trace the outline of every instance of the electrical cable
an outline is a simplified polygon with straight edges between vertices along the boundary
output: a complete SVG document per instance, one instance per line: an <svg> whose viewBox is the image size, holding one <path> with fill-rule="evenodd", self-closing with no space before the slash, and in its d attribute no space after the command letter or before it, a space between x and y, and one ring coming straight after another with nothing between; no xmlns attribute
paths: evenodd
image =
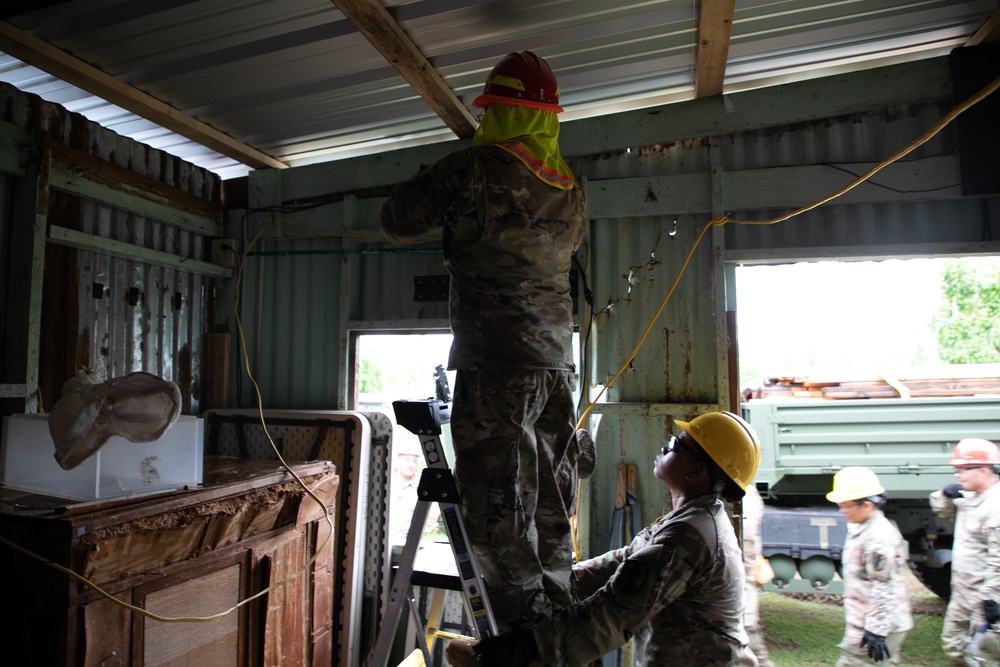
<svg viewBox="0 0 1000 667"><path fill-rule="evenodd" d="M848 192L867 180L890 164L897 161L928 141L963 112L1000 88L1000 76L982 89L954 108L922 135L905 147L877 164L849 183L834 192L811 203L780 216L766 220L737 220L724 215L709 220L700 231L685 258L671 286L656 312L643 332L633 351L614 375L602 388L597 397L591 401L578 420L576 428L582 428L588 416L603 395L630 365L674 292L694 253L707 231L714 226L723 226L729 223L755 225L772 225L795 217L818 207Z"/></svg>

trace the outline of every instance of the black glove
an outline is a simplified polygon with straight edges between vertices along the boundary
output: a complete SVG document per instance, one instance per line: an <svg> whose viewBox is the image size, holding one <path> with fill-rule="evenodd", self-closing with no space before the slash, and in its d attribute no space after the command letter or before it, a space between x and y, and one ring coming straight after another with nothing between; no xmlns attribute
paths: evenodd
<svg viewBox="0 0 1000 667"><path fill-rule="evenodd" d="M532 662L540 659L536 642L532 632L524 629L517 629L508 633L482 640L475 647L477 658L485 667L525 667Z"/></svg>
<svg viewBox="0 0 1000 667"><path fill-rule="evenodd" d="M863 648L867 646L867 655L876 663L890 658L891 656L884 636L874 634L866 630L859 646Z"/></svg>
<svg viewBox="0 0 1000 667"><path fill-rule="evenodd" d="M983 600L983 610L986 622L991 625L992 625L1000 621L1000 606L995 600Z"/></svg>
<svg viewBox="0 0 1000 667"><path fill-rule="evenodd" d="M961 484L957 483L954 483L947 485L941 489L941 493L945 496L953 499L962 497L962 488Z"/></svg>

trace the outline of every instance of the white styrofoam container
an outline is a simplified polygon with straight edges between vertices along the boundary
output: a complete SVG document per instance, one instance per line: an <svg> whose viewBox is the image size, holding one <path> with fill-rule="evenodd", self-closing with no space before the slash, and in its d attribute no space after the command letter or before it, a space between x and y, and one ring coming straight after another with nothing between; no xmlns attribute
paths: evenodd
<svg viewBox="0 0 1000 667"><path fill-rule="evenodd" d="M0 456L0 482L3 486L62 498L89 500L115 497L201 484L203 475L203 447L204 419L182 415L158 440L146 443L133 443L120 436L113 436L93 455L71 470L63 470L54 458L55 446L48 428L48 415L16 414L4 418L2 452Z"/></svg>

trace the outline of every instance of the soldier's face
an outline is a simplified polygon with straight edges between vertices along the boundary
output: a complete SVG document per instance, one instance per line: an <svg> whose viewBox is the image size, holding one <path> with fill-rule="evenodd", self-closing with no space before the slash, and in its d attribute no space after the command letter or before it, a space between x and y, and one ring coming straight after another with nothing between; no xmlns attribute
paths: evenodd
<svg viewBox="0 0 1000 667"><path fill-rule="evenodd" d="M992 469L988 467L955 467L955 475L964 490L976 493L981 493L991 486L996 479Z"/></svg>
<svg viewBox="0 0 1000 667"><path fill-rule="evenodd" d="M856 501L850 501L842 503L838 503L838 509L849 523L859 524L864 522L871 518L875 506L870 502L862 500Z"/></svg>
<svg viewBox="0 0 1000 667"><path fill-rule="evenodd" d="M699 449L696 445L692 447L686 434L682 433L681 435L673 436L661 449L654 462L654 475L669 486L673 487L676 482L682 479L692 466L698 464L699 460L695 454Z"/></svg>

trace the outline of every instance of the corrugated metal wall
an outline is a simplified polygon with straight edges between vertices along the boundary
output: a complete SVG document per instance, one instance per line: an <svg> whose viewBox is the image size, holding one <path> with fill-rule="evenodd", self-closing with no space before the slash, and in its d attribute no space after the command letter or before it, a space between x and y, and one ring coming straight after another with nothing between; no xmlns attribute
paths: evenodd
<svg viewBox="0 0 1000 667"><path fill-rule="evenodd" d="M109 190L120 191L155 183L164 204L189 196L219 205L220 181L214 174L115 134L76 114L5 85L0 85L1 120L26 132L30 145L17 147L28 159L29 168L15 192L10 226L4 225L5 234L15 230L14 252L22 263L36 252L31 236L32 218L37 222L35 197L38 192L49 192L47 204L41 208L44 223L94 236L100 244L113 240L180 258L178 268L166 268L138 257L132 259L47 242L44 252L44 293L39 331L33 331L26 306L10 313L8 325L19 332L17 338L40 337L39 359L26 359L24 350L7 351L15 359L4 368L6 382L25 382L25 365L38 364L39 409L48 411L60 396L62 384L80 370L91 369L99 380L145 370L179 384L186 414L199 413L202 394L204 345L216 299L216 279L182 269L184 259L208 262L210 236L221 235L221 223L214 232L195 232L58 189L49 190L45 168L38 179L38 162L47 160L48 145L64 145L97 159L96 167L79 165L79 174L88 174L105 164L119 167L136 176L136 183L113 183ZM35 408L33 396L28 396L29 412Z"/></svg>
<svg viewBox="0 0 1000 667"><path fill-rule="evenodd" d="M670 421L729 404L730 377L726 304L735 304L734 285L726 282L726 266L753 252L763 253L754 261L794 261L810 248L863 255L866 250L886 255L911 252L915 244L931 244L963 244L968 253L995 247L975 243L997 237L997 198L963 199L952 193L913 191L899 201L846 204L830 203L795 219L768 227L731 224L707 231L661 314L653 320L698 235L713 216L726 212L736 218L768 218L793 208L798 193L788 189L789 209L775 212L729 210L724 176L745 170L826 165L838 175L841 168L863 173L860 163L872 163L893 154L931 128L952 105L945 103L892 107L879 111L743 133L643 147L573 159L575 172L586 180L593 200L600 191L605 211L609 191L623 197L656 197L671 180L701 175L711 186L711 212L691 213L639 215L636 202L620 201L620 218L593 217L588 246L578 255L585 268L583 279L593 294L593 320L584 309L580 327L589 349L584 368L591 400L631 355L648 327L648 336L633 360L591 411L598 444L598 471L611 471L620 460L639 466L638 491L642 516L648 521L663 511L663 486L649 474L654 455L671 431ZM416 321L445 317L445 310L412 301L412 277L444 273L439 254L409 253L387 246L358 241L374 252L337 258L342 270L334 276L334 258L296 259L296 273L319 261L331 271L321 279L329 294L304 299L302 281L290 278L257 285L262 304L300 302L299 312L310 313L311 322L300 318L276 350L307 348L322 336L329 344L340 331L338 354L348 354L343 328L353 320L408 329ZM589 550L604 551L610 530L614 475L598 472L585 486L584 524L589 526ZM326 214L326 222L333 230L377 230L378 196L354 205L350 216ZM324 373L335 364L331 356L321 369L309 368L302 357L294 357L287 368L263 355L262 365L272 364L289 387L279 400L295 394L314 407L318 394L296 393L290 385L302 373ZM905 159L955 155L957 139L951 125ZM303 192L317 189L296 181L296 169L285 173L286 188ZM637 195L634 187L618 187L626 179L650 179L649 191ZM323 393L346 395L347 388L326 376ZM338 309L336 321L316 311L322 308ZM304 247L319 248L329 240L302 241ZM659 121L670 124L666 110ZM315 172L304 172L304 178L316 178Z"/></svg>

